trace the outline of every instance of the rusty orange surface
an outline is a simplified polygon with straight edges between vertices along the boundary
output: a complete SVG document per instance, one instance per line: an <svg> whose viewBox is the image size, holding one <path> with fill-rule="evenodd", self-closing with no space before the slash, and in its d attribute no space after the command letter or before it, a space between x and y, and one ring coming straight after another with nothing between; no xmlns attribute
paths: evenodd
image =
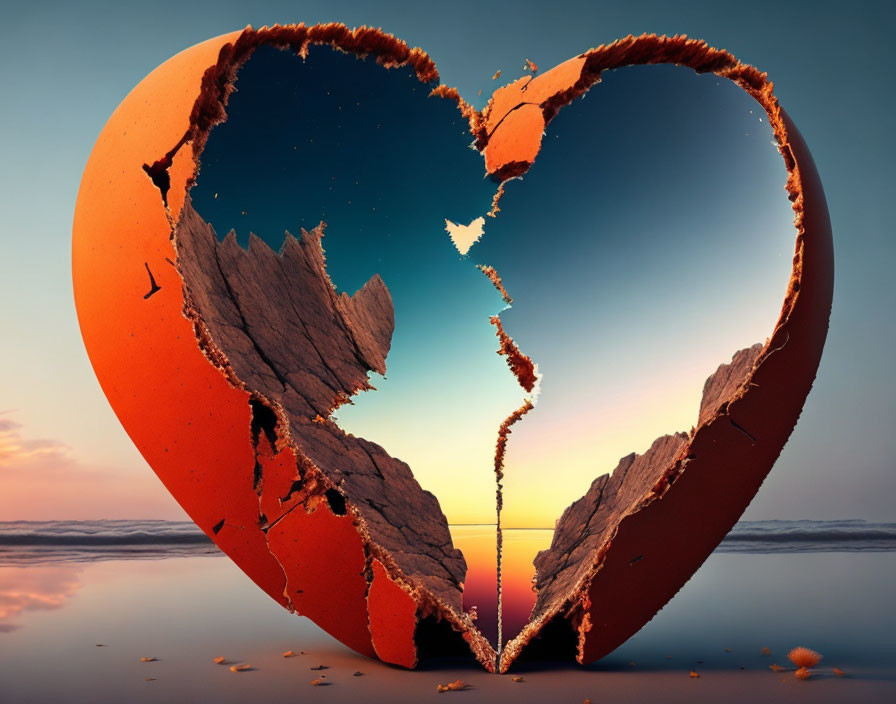
<svg viewBox="0 0 896 704"><path fill-rule="evenodd" d="M414 635L417 623L417 606L414 600L399 584L392 580L381 562L375 558L372 562L373 577L368 598L369 622L372 640L378 657L384 661L410 668L417 664L417 654L414 642Z"/></svg>
<svg viewBox="0 0 896 704"><path fill-rule="evenodd" d="M240 33L232 33L203 42L173 57L147 76L124 100L110 118L94 146L83 175L74 215L72 261L74 294L83 339L97 377L117 416L143 456L187 513L267 593L283 605L284 574L266 548L263 533L257 528L257 502L244 468L254 463L248 428L250 417L247 393L232 387L199 351L191 324L184 318L181 280L173 265L176 255L169 236L171 230L159 191L143 169L171 150L186 132L204 71L216 61L220 48ZM189 150L180 150L172 168L172 205L179 208L194 165ZM147 266L161 290L144 299L150 288ZM213 530L222 520L226 523L217 536Z"/></svg>

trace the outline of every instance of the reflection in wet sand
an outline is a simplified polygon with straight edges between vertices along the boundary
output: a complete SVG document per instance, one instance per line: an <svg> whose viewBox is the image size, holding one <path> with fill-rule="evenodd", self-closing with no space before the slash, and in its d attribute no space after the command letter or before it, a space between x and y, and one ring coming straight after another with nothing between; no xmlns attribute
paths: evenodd
<svg viewBox="0 0 896 704"><path fill-rule="evenodd" d="M24 610L16 621L22 628L0 635L0 700L4 704L75 701L108 704L127 702L211 702L231 704L313 701L418 703L436 696L436 685L461 679L472 688L456 695L468 704L499 702L591 701L752 704L757 701L892 702L896 683L892 634L896 628L891 592L896 566L893 550L875 553L851 552L767 554L714 554L689 583L641 633L595 666L523 664L512 676L524 676L523 682L489 674L472 660L427 661L415 672L392 667L351 652L311 623L288 613L256 587L230 560L207 557L87 562L81 568L78 596L53 612ZM843 669L849 677L821 676L806 684L795 679L792 672L776 674L768 669L771 663L787 664L786 653L798 644L823 652L823 663ZM218 655L235 664L251 664L253 670L236 674L212 661ZM492 525L478 528L483 546L493 541ZM325 674L330 687L310 688L309 681ZM36 565L28 569L34 576L43 572L51 585L50 571ZM11 584L8 570L21 568L0 571L0 585ZM70 565L51 567L62 578ZM688 677L692 667L702 674L698 680ZM859 586L862 598L850 598ZM290 649L298 656L282 657Z"/></svg>
<svg viewBox="0 0 896 704"><path fill-rule="evenodd" d="M81 587L80 577L81 567L69 565L45 565L28 567L0 566L0 633L7 633L22 627L17 621L22 612L36 610L53 610L62 608L67 602Z"/></svg>

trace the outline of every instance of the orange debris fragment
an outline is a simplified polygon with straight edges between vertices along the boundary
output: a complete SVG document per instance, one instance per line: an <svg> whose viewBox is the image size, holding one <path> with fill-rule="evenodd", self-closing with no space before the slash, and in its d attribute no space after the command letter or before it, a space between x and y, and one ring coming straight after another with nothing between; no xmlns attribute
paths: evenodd
<svg viewBox="0 0 896 704"><path fill-rule="evenodd" d="M240 665L231 665L229 669L232 672L239 672L246 671L251 669L251 665L247 664L242 664Z"/></svg>
<svg viewBox="0 0 896 704"><path fill-rule="evenodd" d="M801 667L795 671L795 678L802 680L808 680L811 676L810 670L806 667Z"/></svg>
<svg viewBox="0 0 896 704"><path fill-rule="evenodd" d="M444 685L437 685L437 692L440 693L452 691L461 691L467 688L467 684L459 679L455 681Z"/></svg>
<svg viewBox="0 0 896 704"><path fill-rule="evenodd" d="M690 677L693 678L698 678L701 676L696 671L692 670L690 672Z"/></svg>
<svg viewBox="0 0 896 704"><path fill-rule="evenodd" d="M800 646L791 650L788 654L788 658L799 668L807 668L816 666L822 658L822 655L808 648Z"/></svg>

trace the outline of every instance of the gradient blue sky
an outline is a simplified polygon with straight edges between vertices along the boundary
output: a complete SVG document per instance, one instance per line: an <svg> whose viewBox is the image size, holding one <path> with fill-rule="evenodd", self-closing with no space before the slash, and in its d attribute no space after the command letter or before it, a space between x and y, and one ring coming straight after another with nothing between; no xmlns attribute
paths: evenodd
<svg viewBox="0 0 896 704"><path fill-rule="evenodd" d="M546 68L588 48L632 32L686 33L727 49L770 74L778 96L807 139L825 185L834 228L837 274L831 331L817 382L793 438L745 517L750 518L896 518L896 435L891 431L896 388L891 359L896 344L893 228L887 209L896 185L892 170L894 97L886 67L892 65L894 10L889 3L696 3L688 2L524 3L453 3L438 7L408 3L262 2L251 3L63 3L5 4L0 12L0 160L0 227L5 247L0 263L0 330L0 427L0 519L33 517L178 516L178 509L163 493L116 420L98 387L81 344L70 290L70 223L81 172L94 141L109 115L134 84L170 55L203 39L250 24L332 21L380 26L432 54L444 81L480 106L493 87L490 75L500 67L508 78L518 75L525 57ZM74 493L81 486L81 495L47 499L46 491ZM111 502L106 487L130 498Z"/></svg>

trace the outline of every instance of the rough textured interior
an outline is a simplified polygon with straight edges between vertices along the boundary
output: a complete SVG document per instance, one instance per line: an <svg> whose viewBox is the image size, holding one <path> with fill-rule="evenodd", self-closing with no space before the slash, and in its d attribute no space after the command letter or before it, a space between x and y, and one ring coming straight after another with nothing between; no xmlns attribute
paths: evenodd
<svg viewBox="0 0 896 704"><path fill-rule="evenodd" d="M590 560L611 539L622 518L638 508L640 502L648 497L667 469L678 457L690 436L680 432L656 439L644 454L631 454L623 458L612 472L595 479L587 493L568 507L558 521L550 548L538 554L535 560L537 599L532 618L537 618L549 611L560 608L560 602L567 598L591 566ZM762 347L758 344L735 354L732 363L723 365L706 382L701 408L710 413L717 410L725 390L733 391L744 381Z"/></svg>
<svg viewBox="0 0 896 704"><path fill-rule="evenodd" d="M460 552L453 548L445 519L434 496L422 490L406 464L389 456L380 446L344 433L328 418L335 407L367 384L367 371L383 373L393 326L392 299L378 275L353 296L336 293L327 275L321 242L323 231L303 232L300 239L287 235L282 251L277 254L258 238L251 237L248 250L241 249L232 234L219 243L215 233L186 202L176 232L178 264L187 287L191 305L239 380L283 410L288 420L289 434L307 458L345 495L363 516L372 539L393 557L405 575L419 581L455 610L461 611L461 589L466 567ZM280 517L267 515L271 524Z"/></svg>

